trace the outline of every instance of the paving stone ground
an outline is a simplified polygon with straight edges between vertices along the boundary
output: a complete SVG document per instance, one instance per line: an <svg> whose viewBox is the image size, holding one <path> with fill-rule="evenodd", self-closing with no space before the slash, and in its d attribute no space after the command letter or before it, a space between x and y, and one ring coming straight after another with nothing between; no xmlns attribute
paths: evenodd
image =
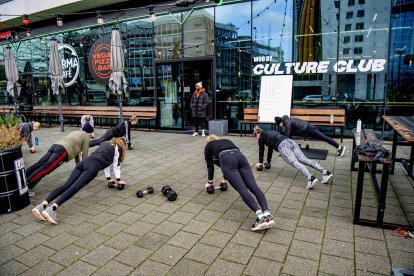
<svg viewBox="0 0 414 276"><path fill-rule="evenodd" d="M264 191L276 223L272 229L260 232L249 231L255 218L234 189L209 195L203 190L207 174L203 153L205 138L157 131L132 131L134 150L128 151L121 177L132 185L122 191L108 188L102 171L91 183L58 209L58 226L36 221L30 210L42 201L50 191L65 182L75 165L74 161L66 163L45 178L35 188L36 196L31 199L31 205L14 213L0 216L0 275L216 275L389 275L392 266L414 269L414 239L405 239L393 231L367 227L352 224L353 206L356 190L356 172L350 172L350 139L343 141L348 148L344 158L337 157L335 149L325 143L317 141L298 141L314 148L329 149L327 159L319 162L335 174L330 185L317 184L312 191L305 190L305 179L275 153L271 169L253 173L259 185ZM391 222L414 224L414 184L406 175L398 163L394 175L390 176L390 182L385 220ZM47 151L51 144L77 128L67 126L62 134L57 127L43 128L36 133L40 141L37 154L29 154L26 144L23 148L26 166L33 164ZM258 159L257 141L250 136L240 138L236 135L226 137L234 142L246 156L253 168ZM365 185L361 213L364 218L375 219L376 206L371 185ZM179 194L176 202L168 202L160 191L163 185L170 185ZM136 191L152 185L157 192L139 199L135 195ZM398 155L408 156L408 147L400 147ZM221 175L220 169L216 167L215 179L218 184ZM95 132L98 137L106 130L97 128ZM322 177L312 169L317 176Z"/></svg>

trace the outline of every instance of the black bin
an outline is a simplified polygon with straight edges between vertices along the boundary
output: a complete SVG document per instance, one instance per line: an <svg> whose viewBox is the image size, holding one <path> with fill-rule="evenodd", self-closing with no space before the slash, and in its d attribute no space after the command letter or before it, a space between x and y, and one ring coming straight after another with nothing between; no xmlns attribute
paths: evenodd
<svg viewBox="0 0 414 276"><path fill-rule="evenodd" d="M29 205L30 203L28 192L28 188L26 183L25 168L21 146L0 151L0 214L5 214L19 210Z"/></svg>

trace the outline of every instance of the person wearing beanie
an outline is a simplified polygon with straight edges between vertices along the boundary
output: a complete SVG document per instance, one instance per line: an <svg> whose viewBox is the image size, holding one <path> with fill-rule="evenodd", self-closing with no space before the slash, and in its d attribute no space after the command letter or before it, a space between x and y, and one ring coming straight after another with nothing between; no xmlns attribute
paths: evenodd
<svg viewBox="0 0 414 276"><path fill-rule="evenodd" d="M128 149L132 151L133 147L131 143L131 128L132 126L137 124L138 120L137 116L133 115L130 119L120 123L117 125L107 130L100 138L96 139L90 141L89 146L93 147L100 144L100 143L105 141L109 141L113 138L124 137L125 140L128 146Z"/></svg>
<svg viewBox="0 0 414 276"><path fill-rule="evenodd" d="M115 175L118 181L118 184L126 184L125 182L120 180L120 166L124 159L125 159L126 149L125 141L121 138L115 138L108 142L102 142L99 146L91 155L84 159L78 164L76 166L69 177L64 184L56 188L38 205L32 209L32 213L38 220L47 221L52 224L57 224L57 209L64 203L72 197L79 191L90 183L98 174L100 170L108 170L111 165L116 168ZM52 205L48 207L50 202L56 200ZM107 171L104 175L108 176Z"/></svg>
<svg viewBox="0 0 414 276"><path fill-rule="evenodd" d="M83 115L81 118L80 122L81 124L81 128L86 124L84 123L89 123L93 128L94 126L94 120L92 115Z"/></svg>
<svg viewBox="0 0 414 276"><path fill-rule="evenodd" d="M198 132L200 128L203 136L205 136L205 124L207 113L207 109L209 101L209 97L205 90L202 86L202 82L197 82L195 86L196 89L191 98L190 103L191 115L193 119L195 126L195 131L192 136L198 136Z"/></svg>
<svg viewBox="0 0 414 276"><path fill-rule="evenodd" d="M82 152L82 160L88 157L89 146L89 142L93 135L95 129L88 123L83 126L82 131L74 131L70 133L65 137L58 141L50 147L48 151L39 161L27 168L26 173L27 185L30 190L29 195L33 196L34 194L31 190L38 184L41 179L52 172L62 164L71 160L74 158L77 165L80 161L80 156Z"/></svg>
<svg viewBox="0 0 414 276"><path fill-rule="evenodd" d="M301 150L298 144L294 141L276 131L267 131L265 132L257 126L256 126L253 134L258 141L259 149L259 162L255 164L256 169L263 168L269 169L271 166L271 162L273 151L274 150L278 151L284 160L307 178L307 182L306 189L310 190L319 180L311 174L305 165L307 165L319 171L323 174L321 183L327 184L333 176L333 174L325 169L317 162L306 157ZM264 149L266 145L268 148L267 161L263 163L264 155Z"/></svg>
<svg viewBox="0 0 414 276"><path fill-rule="evenodd" d="M308 122L300 119L295 118L291 118L285 114L283 117L275 117L275 121L277 126L285 128L285 135L290 139L292 135L309 136L315 139L320 140L326 142L334 147L337 151L338 156L342 157L344 155L346 147L342 145L339 145L336 141L320 132L317 128Z"/></svg>

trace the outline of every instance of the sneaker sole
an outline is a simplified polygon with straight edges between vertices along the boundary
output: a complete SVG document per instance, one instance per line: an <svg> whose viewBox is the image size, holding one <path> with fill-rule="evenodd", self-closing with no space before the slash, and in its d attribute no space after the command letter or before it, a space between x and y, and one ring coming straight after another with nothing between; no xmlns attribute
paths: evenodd
<svg viewBox="0 0 414 276"><path fill-rule="evenodd" d="M332 175L331 173L325 181L321 181L322 184L328 184L328 183L331 179L333 177L333 173Z"/></svg>
<svg viewBox="0 0 414 276"><path fill-rule="evenodd" d="M344 146L342 151L341 152L340 157L343 157L345 153L346 147Z"/></svg>
<svg viewBox="0 0 414 276"><path fill-rule="evenodd" d="M58 223L54 220L53 219L46 211L42 211L42 215L46 218L49 223L53 224L57 224Z"/></svg>
<svg viewBox="0 0 414 276"><path fill-rule="evenodd" d="M269 220L271 221L267 221L267 224L271 227L275 224L274 220Z"/></svg>
<svg viewBox="0 0 414 276"><path fill-rule="evenodd" d="M272 226L267 223L261 223L258 227L254 229L252 227L252 231L258 231L267 229L271 227Z"/></svg>
<svg viewBox="0 0 414 276"><path fill-rule="evenodd" d="M317 184L318 180L319 179L315 179L311 184L312 185L306 186L307 191L308 190L313 189L314 185Z"/></svg>
<svg viewBox="0 0 414 276"><path fill-rule="evenodd" d="M36 209L34 209L36 208L32 209L32 212L35 217L39 220L42 221L46 221L46 217L45 219L40 212Z"/></svg>

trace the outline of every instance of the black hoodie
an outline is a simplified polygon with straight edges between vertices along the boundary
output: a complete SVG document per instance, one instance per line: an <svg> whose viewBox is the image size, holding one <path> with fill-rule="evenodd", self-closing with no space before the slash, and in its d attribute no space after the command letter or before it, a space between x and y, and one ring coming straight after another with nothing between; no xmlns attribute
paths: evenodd
<svg viewBox="0 0 414 276"><path fill-rule="evenodd" d="M299 135L304 136L309 123L303 120L295 118L290 118L290 117L286 115L282 117L282 121L285 129L285 136L291 138L292 135Z"/></svg>
<svg viewBox="0 0 414 276"><path fill-rule="evenodd" d="M285 136L276 131L268 131L261 133L258 141L259 147L259 163L263 163L264 149L265 144L268 148L267 162L271 162L273 151L274 150L278 151L278 147L280 143L284 140L288 139L289 138Z"/></svg>
<svg viewBox="0 0 414 276"><path fill-rule="evenodd" d="M218 166L220 166L219 159L219 155L222 151L226 150L235 149L240 150L233 143L232 141L225 139L219 139L221 140L217 140L209 142L207 144L205 147L204 153L208 171L208 180L213 180L214 176L214 164Z"/></svg>

